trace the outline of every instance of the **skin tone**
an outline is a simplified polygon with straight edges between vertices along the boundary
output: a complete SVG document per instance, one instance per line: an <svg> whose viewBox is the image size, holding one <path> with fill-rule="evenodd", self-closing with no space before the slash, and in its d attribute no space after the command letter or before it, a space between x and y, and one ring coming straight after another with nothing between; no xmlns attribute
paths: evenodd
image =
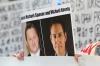
<svg viewBox="0 0 100 66"><path fill-rule="evenodd" d="M65 43L67 39L67 36L66 33L64 33L62 27L60 24L54 24L51 26L51 34L50 37L52 44L57 56L58 55L58 56L64 56L65 55ZM33 28L27 30L27 33L26 34L27 34L27 40L26 41L27 41L27 45L28 47L32 53L36 53L38 50L39 49L39 46L38 45L39 45L39 39L36 30ZM18 58L17 59L19 59L19 60L24 60L24 52L23 51L19 53L18 53L16 55L13 56ZM74 59L75 58L75 60L78 62L78 57L80 57L80 55L75 55ZM56 37L59 38L59 40L58 43L55 41L54 40L56 39ZM32 42L34 36L34 41ZM28 40L29 37L30 37L30 40ZM28 36L29 34L30 36ZM37 39L35 40L35 38ZM55 36L55 39L54 36ZM61 35L61 37L60 36ZM35 48L33 49L33 48ZM34 44L33 43L34 43ZM33 44L33 45L32 44Z"/></svg>
<svg viewBox="0 0 100 66"><path fill-rule="evenodd" d="M27 45L27 46L30 52L34 54L39 50L39 38L35 28L31 27L33 28L31 28L26 31L27 41L26 39ZM18 58L20 60L24 60L24 52L22 51L14 55L13 56Z"/></svg>
<svg viewBox="0 0 100 66"><path fill-rule="evenodd" d="M35 28L31 28L26 31L27 41L27 45L30 51L30 52L35 54L38 50L39 48L39 37L38 36Z"/></svg>
<svg viewBox="0 0 100 66"><path fill-rule="evenodd" d="M66 34L63 30L62 25L58 23L59 24L53 24L51 27L51 32L50 30L51 34L50 36L51 42L52 44L55 52L57 56L65 56L66 52L65 44L67 39L67 35Z"/></svg>

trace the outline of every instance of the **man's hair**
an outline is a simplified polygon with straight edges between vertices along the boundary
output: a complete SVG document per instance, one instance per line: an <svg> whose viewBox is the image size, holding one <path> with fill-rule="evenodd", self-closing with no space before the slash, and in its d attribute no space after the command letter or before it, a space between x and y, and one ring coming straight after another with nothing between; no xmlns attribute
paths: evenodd
<svg viewBox="0 0 100 66"><path fill-rule="evenodd" d="M54 22L50 23L50 27L49 25L51 31L51 29L52 25L59 24L60 24L64 33L66 33L65 27L63 23L56 21L52 21ZM65 41L65 50L67 53L67 45ZM55 56L55 52L54 50L54 54Z"/></svg>
<svg viewBox="0 0 100 66"><path fill-rule="evenodd" d="M37 29L35 25L31 22L27 22L26 24L25 33L25 37L27 42L27 30L33 28L34 28L39 38L39 34Z"/></svg>
<svg viewBox="0 0 100 66"><path fill-rule="evenodd" d="M50 31L52 26L52 25L56 24L60 24L63 30L63 32L67 32L65 30L64 24L56 21L55 21L51 23L50 26Z"/></svg>

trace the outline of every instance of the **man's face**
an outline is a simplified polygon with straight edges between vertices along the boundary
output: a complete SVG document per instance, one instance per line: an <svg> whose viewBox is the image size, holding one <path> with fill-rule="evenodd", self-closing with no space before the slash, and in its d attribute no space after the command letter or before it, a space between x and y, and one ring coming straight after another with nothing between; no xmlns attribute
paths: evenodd
<svg viewBox="0 0 100 66"><path fill-rule="evenodd" d="M27 39L27 44L30 50L30 52L35 53L38 51L39 47L39 38L37 33L35 29L36 28L31 28L26 31Z"/></svg>
<svg viewBox="0 0 100 66"><path fill-rule="evenodd" d="M55 51L57 55L64 55L65 53L65 45L67 37L65 32L64 34L64 32L61 24L53 24L51 27L51 35L50 36L51 42Z"/></svg>

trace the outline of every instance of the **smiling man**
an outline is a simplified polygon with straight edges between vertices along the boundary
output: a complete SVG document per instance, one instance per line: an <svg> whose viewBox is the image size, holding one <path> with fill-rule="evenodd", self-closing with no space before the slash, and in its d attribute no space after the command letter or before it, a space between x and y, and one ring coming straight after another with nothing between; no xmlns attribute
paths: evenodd
<svg viewBox="0 0 100 66"><path fill-rule="evenodd" d="M29 51L29 57L30 55L33 56L39 56L40 55L39 42L39 35L37 30L34 24L30 23L27 23L25 31L25 35L27 44L26 45Z"/></svg>

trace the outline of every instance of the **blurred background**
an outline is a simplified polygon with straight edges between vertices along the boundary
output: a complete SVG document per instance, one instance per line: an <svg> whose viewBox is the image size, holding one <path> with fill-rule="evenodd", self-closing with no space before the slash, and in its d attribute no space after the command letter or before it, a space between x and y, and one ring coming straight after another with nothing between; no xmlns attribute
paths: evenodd
<svg viewBox="0 0 100 66"><path fill-rule="evenodd" d="M23 51L24 46L22 40L22 34L21 25L20 16L22 12L33 10L37 9L44 8L52 6L58 6L62 4L72 3L71 4L71 13L72 11L71 17L73 33L74 43L75 50L78 54L82 48L86 47L87 44L93 42L93 43L99 41L100 41L100 0L0 0L0 56L11 56L16 53L20 51Z"/></svg>

